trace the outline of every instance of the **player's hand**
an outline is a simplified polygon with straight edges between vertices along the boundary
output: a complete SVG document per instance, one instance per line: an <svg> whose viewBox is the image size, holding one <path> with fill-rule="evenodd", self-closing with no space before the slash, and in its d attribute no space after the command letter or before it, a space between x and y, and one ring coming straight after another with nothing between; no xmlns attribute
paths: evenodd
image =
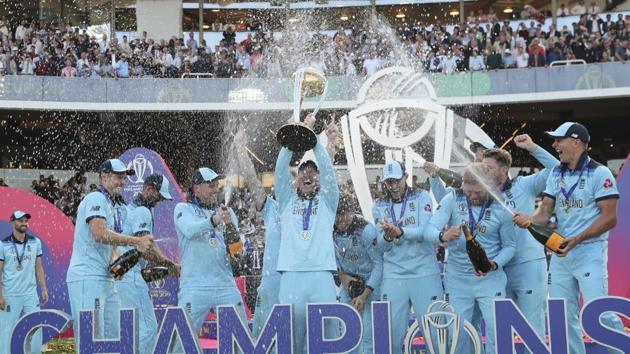
<svg viewBox="0 0 630 354"><path fill-rule="evenodd" d="M383 221L380 226L384 233L384 238L389 241L391 241L395 239L400 237L403 234L402 229L395 225L385 221Z"/></svg>
<svg viewBox="0 0 630 354"><path fill-rule="evenodd" d="M225 205L222 204L220 209L219 213L221 220L222 221L226 224L232 223L232 220L231 215L228 209Z"/></svg>
<svg viewBox="0 0 630 354"><path fill-rule="evenodd" d="M41 292L41 299L43 304L45 304L47 303L49 298L47 289L42 289Z"/></svg>
<svg viewBox="0 0 630 354"><path fill-rule="evenodd" d="M526 228L530 226L532 223L531 217L525 214L521 213L515 213L512 219L514 223L518 226L522 228Z"/></svg>
<svg viewBox="0 0 630 354"><path fill-rule="evenodd" d="M349 289L349 285L351 281L358 281L358 279L354 277L344 274L340 274L340 280L343 286L348 293Z"/></svg>
<svg viewBox="0 0 630 354"><path fill-rule="evenodd" d="M6 307L6 304L4 299L2 295L0 295L0 310L4 311Z"/></svg>
<svg viewBox="0 0 630 354"><path fill-rule="evenodd" d="M328 139L328 141L334 142L336 141L339 134L339 130L337 125L334 121L325 126L325 131L326 135Z"/></svg>
<svg viewBox="0 0 630 354"><path fill-rule="evenodd" d="M491 269L486 273L483 272L479 270L475 269L474 268L475 275L480 276L485 276L491 272L497 269L498 269L498 265L493 261L490 261L490 262L492 265Z"/></svg>
<svg viewBox="0 0 630 354"><path fill-rule="evenodd" d="M314 127L316 120L315 115L314 113L309 113L305 118L304 120L304 124L312 130Z"/></svg>
<svg viewBox="0 0 630 354"><path fill-rule="evenodd" d="M440 168L435 164L431 162L425 162L423 166L422 167L429 175L433 176L437 173Z"/></svg>
<svg viewBox="0 0 630 354"><path fill-rule="evenodd" d="M149 251L153 244L153 237L150 235L145 235L140 237L136 237L137 241L137 243L136 248L142 253Z"/></svg>
<svg viewBox="0 0 630 354"><path fill-rule="evenodd" d="M169 270L169 275L174 276L179 278L181 273L181 266L178 264L172 263L168 266Z"/></svg>
<svg viewBox="0 0 630 354"><path fill-rule="evenodd" d="M536 149L537 145L536 145L528 134L521 134L516 136L515 135L514 141L517 147L532 152Z"/></svg>
<svg viewBox="0 0 630 354"><path fill-rule="evenodd" d="M565 239L565 240L559 247L558 251L555 253L560 257L565 257L571 249L575 247L579 242L577 237L569 237Z"/></svg>
<svg viewBox="0 0 630 354"><path fill-rule="evenodd" d="M358 312L362 312L363 309L367 299L367 295L365 294L366 293L362 294L353 299L352 298L351 304Z"/></svg>
<svg viewBox="0 0 630 354"><path fill-rule="evenodd" d="M459 239L461 231L460 227L458 226L454 226L444 231L444 234L442 235L442 239L447 242L450 241Z"/></svg>

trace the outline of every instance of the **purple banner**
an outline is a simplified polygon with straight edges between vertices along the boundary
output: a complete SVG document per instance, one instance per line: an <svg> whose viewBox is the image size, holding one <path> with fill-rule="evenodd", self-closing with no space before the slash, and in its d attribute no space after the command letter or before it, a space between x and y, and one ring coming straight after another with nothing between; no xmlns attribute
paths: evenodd
<svg viewBox="0 0 630 354"><path fill-rule="evenodd" d="M165 162L159 154L149 149L136 147L127 150L120 156L120 160L137 173L133 176L128 176L123 188L123 197L127 203L132 202L135 195L142 191L144 179L155 172L164 175L170 183L169 191L174 199L170 201L163 201L157 204L153 211L154 223L153 235L157 244L165 255L178 264L180 260L178 242L173 219L173 212L177 203L186 201L186 198ZM155 307L161 307L177 304L177 297L178 283L175 277L167 277L166 279L148 284Z"/></svg>

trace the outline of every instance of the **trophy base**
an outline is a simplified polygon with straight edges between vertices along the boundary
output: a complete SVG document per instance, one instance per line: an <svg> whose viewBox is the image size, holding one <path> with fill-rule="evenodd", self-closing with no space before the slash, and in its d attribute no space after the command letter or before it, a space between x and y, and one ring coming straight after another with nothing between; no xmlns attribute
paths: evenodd
<svg viewBox="0 0 630 354"><path fill-rule="evenodd" d="M294 152L302 152L310 150L314 148L317 142L317 137L313 130L312 130L302 123L291 123L283 126L278 130L276 137L278 142L281 146L285 147Z"/></svg>

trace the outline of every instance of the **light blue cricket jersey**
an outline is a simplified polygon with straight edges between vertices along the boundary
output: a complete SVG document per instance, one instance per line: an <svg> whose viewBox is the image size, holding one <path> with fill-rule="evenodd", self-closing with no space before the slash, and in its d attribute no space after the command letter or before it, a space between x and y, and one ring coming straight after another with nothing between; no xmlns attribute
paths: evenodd
<svg viewBox="0 0 630 354"><path fill-rule="evenodd" d="M351 223L346 231L342 232L335 229L334 234L336 256L337 260L338 266L345 274L352 274L360 276L366 281L366 285L370 286L374 291L378 292L380 286L382 275L382 258L377 252L377 238L375 226L367 221L362 217L358 215L354 215Z"/></svg>
<svg viewBox="0 0 630 354"><path fill-rule="evenodd" d="M2 284L3 296L37 296L37 289L35 267L37 257L42 257L42 247L41 242L37 237L27 234L23 242L20 242L11 235L2 240L0 246L0 261L3 261ZM22 258L21 263L21 270L18 270L18 255Z"/></svg>
<svg viewBox="0 0 630 354"><path fill-rule="evenodd" d="M431 219L432 201L428 193L423 190L411 190L408 186L403 199L400 203L393 203L389 198L379 199L374 205L372 209L374 221L377 226L377 234L378 246L383 258L383 278L393 279L410 278L439 274L439 270L435 252L434 245L438 241L427 240L425 236L426 227ZM388 242L384 240L384 233L378 226L382 219L394 224L394 220L402 226L403 234L398 240ZM402 214L403 204L405 210ZM394 212L392 217L392 207Z"/></svg>
<svg viewBox="0 0 630 354"><path fill-rule="evenodd" d="M558 226L556 231L565 237L573 237L590 227L594 221L602 213L597 205L599 201L612 198L618 199L619 195L614 177L608 168L589 158L585 153L580 159L575 170L571 171L564 165L558 166L553 169L547 180L544 195L555 200L555 210ZM607 231L597 237L591 238L583 242L584 243L607 240L609 232ZM574 185L576 187L567 199L561 189L562 187L568 193Z"/></svg>
<svg viewBox="0 0 630 354"><path fill-rule="evenodd" d="M476 224L475 226L474 235L487 254L488 258L503 267L511 260L515 253L515 230L510 214L496 202L492 202L486 209L481 220L479 218L482 206L471 206L472 213ZM468 208L465 195L460 192L448 194L441 200L440 204L432 218L427 231L427 238L433 242L438 242L439 234L445 227L459 226L463 223L468 224L469 220ZM466 241L462 231L460 234L460 239L448 242L449 257L448 262L448 271L455 271L466 274L474 274L473 268L466 250Z"/></svg>
<svg viewBox="0 0 630 354"><path fill-rule="evenodd" d="M122 232L122 226L126 217L127 210L125 205L119 203L113 204L109 196L106 192L96 191L86 195L79 205L77 215L75 228L72 254L67 274L66 281L71 282L89 279L112 280L111 276L109 275L108 268L111 258L113 249L112 245L96 242L90 228L89 221L94 218L102 218L106 220L107 225L107 229L114 230L118 232Z"/></svg>
<svg viewBox="0 0 630 354"><path fill-rule="evenodd" d="M529 176L519 176L506 182L501 188L505 203L512 211L532 215L535 210L535 198L544 191L547 179L553 167L557 166L559 162L556 158L544 149L537 147L532 155L546 168L539 172ZM527 229L520 228L514 225L516 238L516 251L514 256L508 265L519 264L533 260L545 258L544 246L537 241L530 233Z"/></svg>
<svg viewBox="0 0 630 354"><path fill-rule="evenodd" d="M133 236L146 233L153 234L153 217L151 211L146 206L138 205L134 203L127 205L128 213L123 228L123 234ZM121 280L122 281L132 280L132 276L127 276L127 274L135 273L140 274L141 269L146 266L147 262L143 257ZM130 246L119 246L120 252L121 255L127 251L134 249L136 247Z"/></svg>
<svg viewBox="0 0 630 354"><path fill-rule="evenodd" d="M179 242L181 261L180 289L214 288L230 288L236 285L234 280L223 235L224 224L213 227L211 217L217 212L218 206L210 208L205 208L193 203L177 203L174 212L174 219ZM232 218L232 223L238 228L238 221L232 209L228 208Z"/></svg>
<svg viewBox="0 0 630 354"><path fill-rule="evenodd" d="M333 228L339 197L339 189L335 172L331 161L319 137L314 151L319 170L320 189L311 200L297 194L292 188L289 168L292 152L286 148L282 148L277 159L275 171L275 188L281 223L281 237L277 271L336 271L336 265L333 236ZM305 219L304 215L309 208L309 204L311 204L308 229L305 234L303 229Z"/></svg>
<svg viewBox="0 0 630 354"><path fill-rule="evenodd" d="M278 215L278 206L276 201L272 197L267 197L261 213L262 213L265 230L265 243L262 275L265 276L280 274L277 271L277 266L280 244L280 221Z"/></svg>

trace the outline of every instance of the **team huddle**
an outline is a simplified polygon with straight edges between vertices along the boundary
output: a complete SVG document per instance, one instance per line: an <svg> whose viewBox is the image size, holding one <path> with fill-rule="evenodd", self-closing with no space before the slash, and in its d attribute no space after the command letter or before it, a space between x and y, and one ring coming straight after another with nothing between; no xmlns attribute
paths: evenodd
<svg viewBox="0 0 630 354"><path fill-rule="evenodd" d="M471 148L476 160L464 169L461 185L448 186L439 177L439 167L429 162L423 166L429 176L430 192L407 185L409 175L401 161L388 161L381 171L385 197L374 202L370 217L359 215L355 196L340 192L332 160L337 129L333 123L326 127L327 147L320 136L313 151L315 159L303 159L293 177L290 166L293 152L282 147L275 165L274 199L266 194L247 154L242 133L237 134L238 160L265 224L265 247L262 279L258 291L252 334L258 337L274 304L292 304L294 353L306 353L306 304L342 301L359 311L365 329L356 353L373 353L370 302L380 300L389 301L391 309L391 353L401 353L411 309L419 319L434 301L445 299L460 316L478 328L481 318L485 323L485 352L495 353L493 299L511 298L541 338L545 337L545 309L547 297L564 298L567 304L570 353L586 353L579 324L580 294L585 302L607 294L607 232L615 226L618 193L612 172L587 156L590 135L582 124L567 122L549 133L559 160L523 134L513 139L518 147L526 150L545 167L533 175L510 178L511 153L488 144L474 143ZM78 324L79 310L95 310L95 336L117 338L118 308L135 308L138 314L140 351L151 353L158 328L143 268L158 265L179 278L178 305L186 310L192 329L198 333L209 311L221 305L233 305L246 324L245 309L230 268L231 247L225 236L239 225L233 210L217 202L221 176L208 167L198 168L191 177L189 201L177 204L173 214L182 265L175 264L161 253L153 238L152 208L161 201L170 199L168 178L158 174L145 178L143 189L128 206L122 201L121 192L126 175L135 173L117 159L101 164L99 190L86 195L79 206L67 282L73 321ZM37 278L44 303L48 298L41 261L41 245L38 239L25 233L31 215L17 210L11 217L14 233L3 240L0 250L0 316L2 353L8 353L10 330L21 314L38 308ZM533 224L548 225L552 216L565 241L553 256L548 270L545 249L526 229ZM143 260L119 279L113 279L108 269L113 259L133 248L142 253ZM490 265L485 271L475 267L466 248L465 228L486 253ZM600 318L605 326L623 331L619 317L609 313ZM325 336L331 340L340 334L338 323L325 321ZM437 247L447 248L446 266L442 273L436 254ZM456 353L471 353L472 342L460 340ZM339 298L333 275L336 271L340 281ZM314 117L307 117L305 124L313 127ZM74 331L75 343L79 343L79 331ZM536 197L543 196L537 208Z"/></svg>

